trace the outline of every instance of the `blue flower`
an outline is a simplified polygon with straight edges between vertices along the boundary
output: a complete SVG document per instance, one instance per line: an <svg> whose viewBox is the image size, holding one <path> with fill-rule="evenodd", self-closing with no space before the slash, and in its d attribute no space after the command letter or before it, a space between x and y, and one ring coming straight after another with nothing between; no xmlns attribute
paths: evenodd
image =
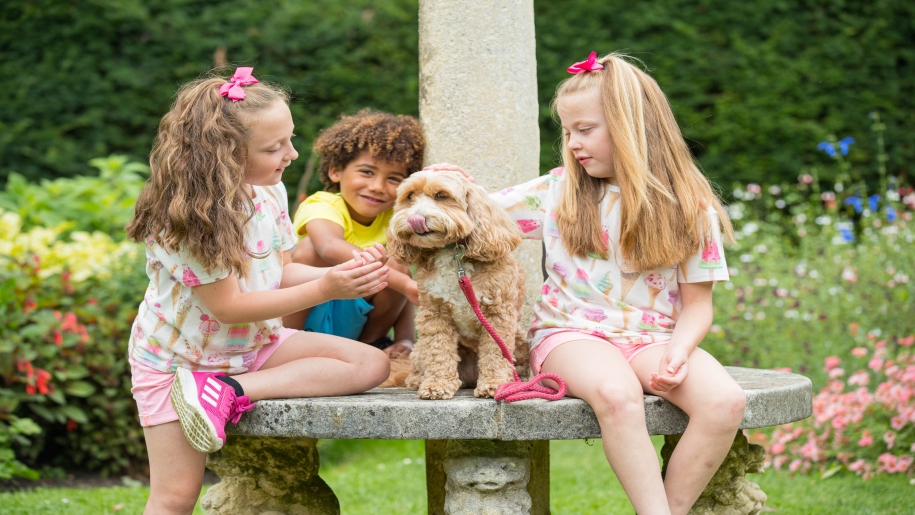
<svg viewBox="0 0 915 515"><path fill-rule="evenodd" d="M821 150L831 157L835 157L837 154L836 150L834 146L831 142L824 141L817 144L817 149Z"/></svg>
<svg viewBox="0 0 915 515"><path fill-rule="evenodd" d="M874 194L868 197L869 207L872 212L877 212L879 205L880 199L880 195Z"/></svg>
<svg viewBox="0 0 915 515"><path fill-rule="evenodd" d="M840 228L839 230L842 240L848 243L850 243L854 241L854 236L850 229L846 228Z"/></svg>
<svg viewBox="0 0 915 515"><path fill-rule="evenodd" d="M852 205L856 213L861 213L863 209L862 199L858 197L854 196L849 196L851 197L846 198L844 202L845 205Z"/></svg>
<svg viewBox="0 0 915 515"><path fill-rule="evenodd" d="M895 222L897 219L897 214L895 209L891 206L889 206L886 213L887 215L887 220L890 222Z"/></svg>
<svg viewBox="0 0 915 515"><path fill-rule="evenodd" d="M846 137L838 141L839 149L843 156L848 154L849 146L855 143L855 139L852 137Z"/></svg>

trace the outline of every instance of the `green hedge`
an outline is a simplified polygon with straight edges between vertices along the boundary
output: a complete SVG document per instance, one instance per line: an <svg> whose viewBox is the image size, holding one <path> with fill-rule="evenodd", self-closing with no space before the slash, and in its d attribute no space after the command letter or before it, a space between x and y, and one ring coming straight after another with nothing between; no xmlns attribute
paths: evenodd
<svg viewBox="0 0 915 515"><path fill-rule="evenodd" d="M417 0L317 0L192 2L187 0L7 0L0 9L0 74L5 78L0 113L0 183L14 170L31 180L81 174L88 159L117 152L144 161L159 118L166 111L176 87L207 69L221 47L230 63L255 65L258 76L288 85L297 99L293 109L304 157L317 132L341 114L367 106L417 115ZM557 132L548 114L548 101L568 65L594 51L624 50L642 59L669 96L686 135L706 171L719 182L792 180L806 167L828 162L814 147L829 134L857 137L860 151L854 163L864 176L874 176L874 142L869 136L868 112L880 111L886 124L890 175L906 175L915 157L915 100L911 86L915 81L915 3L899 0L858 1L804 0L799 2L699 0L660 0L649 2L566 0L535 2L539 88L541 101L541 155L544 169L554 164ZM304 158L288 177L291 186L304 168ZM493 30L506 30L494 21Z"/></svg>
<svg viewBox="0 0 915 515"><path fill-rule="evenodd" d="M319 129L331 123L342 112L370 106L401 113L417 114L418 38L416 1L403 0L339 2L332 0L190 2L186 0L9 0L0 7L0 74L6 78L0 109L0 183L13 171L30 179L85 174L84 163L93 157L118 153L145 162L160 118L167 111L177 86L199 75L213 65L215 52L222 47L229 63L255 66L255 76L287 85L296 99L292 108L301 150L307 150Z"/></svg>
<svg viewBox="0 0 915 515"><path fill-rule="evenodd" d="M855 137L860 144L855 163L864 176L876 178L876 146L870 131L868 112L879 111L887 126L888 171L895 176L910 174L915 151L915 99L912 88L915 76L915 2L887 1L802 0L797 2L704 0L665 0L648 2L569 0L561 2L536 2L540 104L545 107L570 61L585 59L589 51L623 50L642 60L668 96L687 139L708 175L725 185L734 180L746 182L794 181L803 168L828 162L814 147L829 134ZM547 142L556 140L557 132L542 122L542 161L547 162L554 153ZM820 173L821 179L833 179L832 175Z"/></svg>

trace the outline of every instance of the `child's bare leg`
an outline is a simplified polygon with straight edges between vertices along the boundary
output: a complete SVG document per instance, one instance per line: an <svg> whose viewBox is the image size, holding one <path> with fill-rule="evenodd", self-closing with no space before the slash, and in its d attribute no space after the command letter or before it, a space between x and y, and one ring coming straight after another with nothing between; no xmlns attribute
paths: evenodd
<svg viewBox="0 0 915 515"><path fill-rule="evenodd" d="M670 513L657 455L647 432L644 407L643 389L629 364L618 350L607 344L591 341L572 341L559 346L551 352L543 364L542 371L557 374L565 380L569 394L585 401L592 407L600 425L603 447L608 460L637 513L654 515Z"/></svg>
<svg viewBox="0 0 915 515"><path fill-rule="evenodd" d="M669 461L665 479L665 487L672 514L686 514L701 494L729 451L743 416L746 402L745 393L715 359L702 349L697 349L690 355L688 376L679 386L666 393L653 392L648 386L648 380L652 373L658 373L658 365L666 350L666 345L647 349L633 358L632 364L646 392L663 397L683 410L690 418L687 428Z"/></svg>
<svg viewBox="0 0 915 515"><path fill-rule="evenodd" d="M149 515L170 514L191 514L200 494L205 470L206 454L193 449L187 441L179 421L143 428L149 457L150 471L150 495L143 514Z"/></svg>
<svg viewBox="0 0 915 515"><path fill-rule="evenodd" d="M391 328L394 327L394 337L395 343L404 340L414 341L415 337L414 311L413 306L404 295L391 288L387 288L370 299L375 308L370 312L363 330L358 339L365 343L371 343L388 334ZM412 275L409 268L390 259L387 264L392 269L408 276Z"/></svg>
<svg viewBox="0 0 915 515"><path fill-rule="evenodd" d="M389 288L388 287L375 295L371 300L374 307L369 313L364 327L358 339L360 341L366 343L371 343L388 334L388 331L394 326L405 306L408 303L405 296Z"/></svg>
<svg viewBox="0 0 915 515"><path fill-rule="evenodd" d="M258 371L234 376L252 402L263 399L328 396L353 394L366 391L380 384L388 377L390 364L387 355L376 348L351 340L331 335L300 331L286 340L270 357Z"/></svg>

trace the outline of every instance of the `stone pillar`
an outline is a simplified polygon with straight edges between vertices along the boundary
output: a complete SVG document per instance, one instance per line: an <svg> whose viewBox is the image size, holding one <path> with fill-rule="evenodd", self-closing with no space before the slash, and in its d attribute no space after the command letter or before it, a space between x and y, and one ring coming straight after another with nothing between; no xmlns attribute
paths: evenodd
<svg viewBox="0 0 915 515"><path fill-rule="evenodd" d="M767 498L756 483L751 482L744 477L746 473L763 473L764 449L757 444L749 444L742 430L738 431L733 444L726 458L690 511L689 515L755 515L760 512ZM667 435L661 451L663 462L662 474L666 472L667 465L674 450L682 435Z"/></svg>
<svg viewBox="0 0 915 515"><path fill-rule="evenodd" d="M207 466L220 476L221 481L210 488L201 500L201 505L207 515L340 515L339 502L330 488L318 475L319 457L315 439L236 436L230 435L224 447L219 451L208 456Z"/></svg>
<svg viewBox="0 0 915 515"><path fill-rule="evenodd" d="M434 515L549 515L549 441L447 440L427 440L425 445L427 481L428 513Z"/></svg>
<svg viewBox="0 0 915 515"><path fill-rule="evenodd" d="M479 185L492 192L539 176L539 136L533 0L419 0L419 96L420 118L427 142L426 163L448 162L459 165L472 174ZM525 241L516 253L527 275L524 325L531 320L531 307L543 281L540 242Z"/></svg>

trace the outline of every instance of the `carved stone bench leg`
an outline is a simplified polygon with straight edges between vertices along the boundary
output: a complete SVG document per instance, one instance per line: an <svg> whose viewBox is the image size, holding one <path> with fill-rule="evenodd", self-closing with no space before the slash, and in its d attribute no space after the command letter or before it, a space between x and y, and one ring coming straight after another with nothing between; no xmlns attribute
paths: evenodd
<svg viewBox="0 0 915 515"><path fill-rule="evenodd" d="M433 515L549 515L549 441L431 440L427 440L425 445L428 500L428 514Z"/></svg>
<svg viewBox="0 0 915 515"><path fill-rule="evenodd" d="M330 487L318 476L319 458L315 439L304 439L238 436L229 435L225 447L208 457L207 466L220 476L221 481L210 488L201 500L201 506L208 515L336 515L340 513L339 502Z"/></svg>
<svg viewBox="0 0 915 515"><path fill-rule="evenodd" d="M756 483L751 482L744 477L746 473L763 473L764 449L757 444L749 444L742 431L738 431L729 453L689 513L693 515L754 515L760 512L767 498ZM666 472L667 465L674 450L682 435L667 435L661 451L663 462L662 473Z"/></svg>

